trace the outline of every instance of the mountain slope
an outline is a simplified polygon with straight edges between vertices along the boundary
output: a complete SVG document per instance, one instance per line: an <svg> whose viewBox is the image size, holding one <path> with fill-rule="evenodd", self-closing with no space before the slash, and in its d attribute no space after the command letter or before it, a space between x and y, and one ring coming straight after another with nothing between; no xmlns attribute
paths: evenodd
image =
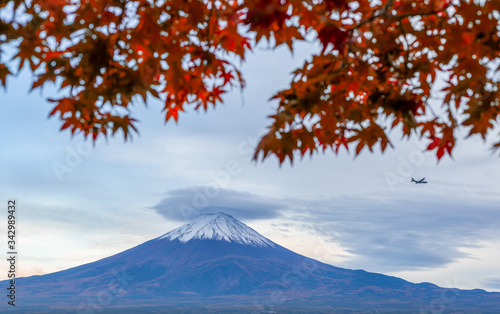
<svg viewBox="0 0 500 314"><path fill-rule="evenodd" d="M229 242L249 245L252 246L264 246L275 247L276 244L258 233L244 224L235 219L231 216L221 212L216 214L210 214L204 215L169 232L158 238L172 240L178 239L180 242L185 243L193 239L210 240L223 240Z"/></svg>
<svg viewBox="0 0 500 314"><path fill-rule="evenodd" d="M36 308L45 307L75 309L145 307L190 308L194 306L207 307L221 306L225 308L236 307L247 311L262 307L277 309L289 306L322 311L329 307L340 309L414 310L429 307L435 300L442 301L443 292L450 301L450 293L454 298L446 308L486 310L491 309L500 309L500 294L476 290L469 291L444 289L428 283L414 284L398 278L356 270L343 269L322 263L295 253L271 241L229 215L219 213L201 217L166 234L125 251L98 261L55 273L18 279L18 305Z"/></svg>

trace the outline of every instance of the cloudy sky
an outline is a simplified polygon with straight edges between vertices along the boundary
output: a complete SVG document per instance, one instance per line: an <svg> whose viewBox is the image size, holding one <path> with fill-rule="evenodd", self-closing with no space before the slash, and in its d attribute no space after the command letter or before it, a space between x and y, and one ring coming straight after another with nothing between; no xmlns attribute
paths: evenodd
<svg viewBox="0 0 500 314"><path fill-rule="evenodd" d="M9 198L18 199L19 275L24 276L49 273L96 260L114 254L158 236L203 213L223 211L246 223L268 238L296 252L337 266L395 275L414 282L432 282L439 285L500 291L500 166L498 154L492 155L488 146L477 139L459 140L453 159L446 157L438 163L433 155L424 152L425 142L401 140L397 132L391 135L395 148L383 154L364 152L356 158L344 152L337 157L330 153L321 154L279 167L275 158L254 164L251 159L258 138L269 122L266 116L272 113L273 104L267 101L274 92L287 86L291 71L302 62L308 52L303 46L292 57L286 49L270 51L263 46L257 49L242 66L247 82L246 90L227 94L224 105L206 112L189 112L181 116L179 123L164 124L160 103L150 102L147 108L139 104L133 110L139 121L140 134L127 143L121 137L99 140L94 147L80 137L71 138L69 133L59 132L60 123L55 119L46 119L51 106L45 99L54 93L50 88L29 94L31 78L27 71L10 80L6 91L0 91L0 199L5 208ZM415 185L409 182L411 177L427 177L428 185ZM6 218L3 214L0 230L5 236Z"/></svg>

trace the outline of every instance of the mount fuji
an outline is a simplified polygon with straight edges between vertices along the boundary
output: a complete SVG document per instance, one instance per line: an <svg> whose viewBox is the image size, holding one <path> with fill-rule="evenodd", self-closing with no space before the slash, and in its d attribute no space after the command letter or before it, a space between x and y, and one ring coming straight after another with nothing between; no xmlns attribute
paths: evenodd
<svg viewBox="0 0 500 314"><path fill-rule="evenodd" d="M358 270L352 270L335 267L295 253L273 242L231 216L223 213L202 216L163 235L120 253L94 262L51 274L16 279L17 293L17 309L26 312L66 312L75 310L87 313L106 312L119 313L174 312L192 313L274 312L346 312L415 313L454 312L500 312L500 293L493 293L482 290L461 290L453 288L442 288L429 283L414 284L399 278ZM5 302L0 305L0 310L6 310ZM2 281L2 287L9 285L9 281Z"/></svg>

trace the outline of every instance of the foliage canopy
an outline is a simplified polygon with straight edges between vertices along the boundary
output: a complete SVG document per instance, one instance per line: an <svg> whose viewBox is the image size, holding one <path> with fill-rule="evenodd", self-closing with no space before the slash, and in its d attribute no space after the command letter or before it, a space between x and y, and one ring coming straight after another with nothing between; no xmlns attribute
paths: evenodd
<svg viewBox="0 0 500 314"><path fill-rule="evenodd" d="M43 1L14 0L0 2L0 53L6 46L15 47L19 69L14 69L13 60L0 59L0 83L5 86L7 78L27 64L34 74L32 89L40 88L50 82L56 83L64 97L48 100L55 104L49 115L61 118L62 128L94 139L122 130L126 140L132 130L136 131L135 121L130 114L130 105L139 96L146 102L150 98L158 98L164 103L165 119L178 121L179 113L189 106L204 110L222 101L221 96L233 88L245 86L242 74L232 62L235 56L241 59L261 40L267 39L273 47L285 45L293 51L293 43L314 36L321 44L319 51L294 72L289 88L278 92L273 97L278 105L268 132L259 142L254 159L275 154L281 163L288 157L292 162L295 152L302 155L320 150L354 147L356 155L364 148L385 150L391 143L387 134L392 128L401 127L405 136L420 136L429 139L428 150L434 150L439 160L445 153L452 154L458 127L466 127L469 135L479 134L484 140L499 124L500 50L500 0L461 1L445 0L190 0L183 1L155 0L49 0ZM442 99L441 113L435 115L428 102L437 95ZM493 144L494 149L500 149L499 141Z"/></svg>

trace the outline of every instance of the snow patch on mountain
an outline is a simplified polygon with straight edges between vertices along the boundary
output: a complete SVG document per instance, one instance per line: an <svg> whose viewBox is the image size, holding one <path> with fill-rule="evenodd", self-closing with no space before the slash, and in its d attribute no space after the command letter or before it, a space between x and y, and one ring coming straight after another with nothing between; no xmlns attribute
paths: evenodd
<svg viewBox="0 0 500 314"><path fill-rule="evenodd" d="M220 212L216 214L206 214L167 233L157 239L165 239L172 240L177 239L183 243L185 243L193 239L214 240L225 241L254 246L267 247L276 247L275 243L261 235L256 231L227 214Z"/></svg>

